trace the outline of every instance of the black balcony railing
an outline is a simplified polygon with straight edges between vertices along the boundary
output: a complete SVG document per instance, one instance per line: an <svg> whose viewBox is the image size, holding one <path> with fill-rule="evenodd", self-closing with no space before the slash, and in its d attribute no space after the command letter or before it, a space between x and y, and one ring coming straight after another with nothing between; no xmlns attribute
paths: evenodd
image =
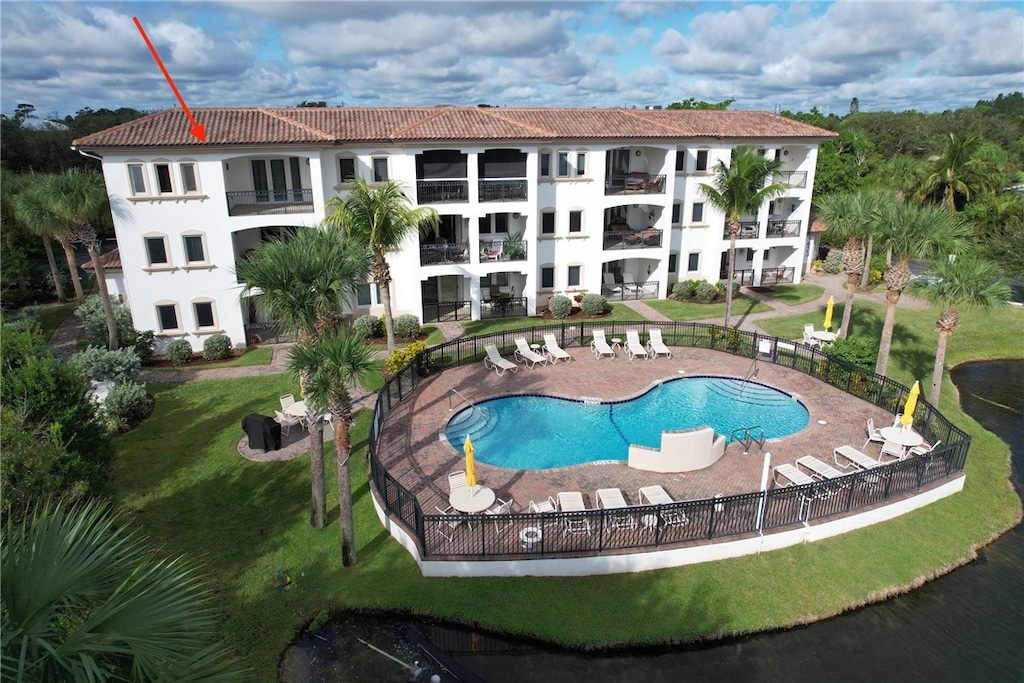
<svg viewBox="0 0 1024 683"><path fill-rule="evenodd" d="M778 182L793 188L805 188L807 180L807 171L782 171L773 175L773 182Z"/></svg>
<svg viewBox="0 0 1024 683"><path fill-rule="evenodd" d="M644 230L635 231L628 229L606 230L604 234L603 245L604 250L660 247L662 243L662 230L654 228L648 228Z"/></svg>
<svg viewBox="0 0 1024 683"><path fill-rule="evenodd" d="M488 240L480 239L480 261L519 261L526 260L528 251L528 244L520 238L513 239L504 239Z"/></svg>
<svg viewBox="0 0 1024 683"><path fill-rule="evenodd" d="M509 296L483 300L481 307L481 319L492 319L526 317L527 313L527 301L526 297L516 297Z"/></svg>
<svg viewBox="0 0 1024 683"><path fill-rule="evenodd" d="M737 235L737 239L753 239L758 237L759 229L759 225L757 221L740 221ZM723 233L723 236L726 240L730 238L728 222L725 226Z"/></svg>
<svg viewBox="0 0 1024 683"><path fill-rule="evenodd" d="M515 527L568 528L570 521L588 523L590 534L539 533L530 544L509 541L509 534L501 532L494 515L470 515L460 518L470 523L451 528L447 517L426 512L417 497L388 472L377 451L382 429L390 410L417 389L421 371L431 372L483 361L485 344L495 344L501 354L512 355L516 337L552 332L562 348L588 346L594 328L603 328L608 336L624 336L628 329L647 335L649 326L659 328L667 345L713 349L752 359L760 357L767 346L769 362L806 374L893 413L905 404L909 388L811 347L741 330L700 323L582 321L548 326L511 329L475 337L464 337L425 350L387 382L377 397L369 439L370 484L374 494L391 519L402 525L425 560L502 560L510 557L572 557L631 549L655 549L666 545L738 537L777 528L805 526L811 522L885 504L891 500L952 479L963 471L972 439L926 401L919 400L913 417L926 441L941 444L928 453L825 481L706 499L627 508L639 523L630 528L615 524L623 509L535 514L514 513L504 517ZM662 524L671 512L685 514L688 524Z"/></svg>
<svg viewBox="0 0 1024 683"><path fill-rule="evenodd" d="M628 300L651 299L658 298L660 283L659 281L646 281L642 283L609 283L602 286L602 293L608 300Z"/></svg>
<svg viewBox="0 0 1024 683"><path fill-rule="evenodd" d="M420 259L421 265L428 265L458 263L464 263L469 261L469 247L468 243L455 243L453 244L424 244L420 245Z"/></svg>
<svg viewBox="0 0 1024 683"><path fill-rule="evenodd" d="M417 204L465 202L469 201L468 180L417 180Z"/></svg>
<svg viewBox="0 0 1024 683"><path fill-rule="evenodd" d="M314 211L312 189L292 189L290 190L244 191L236 191L226 192L227 207L229 216L281 214L310 213Z"/></svg>
<svg viewBox="0 0 1024 683"><path fill-rule="evenodd" d="M605 183L605 195L622 194L664 194L666 175L650 175L646 173L633 172L625 175L607 175Z"/></svg>
<svg viewBox="0 0 1024 683"><path fill-rule="evenodd" d="M479 202L506 201L523 201L528 200L527 179L489 179L478 181Z"/></svg>
<svg viewBox="0 0 1024 683"><path fill-rule="evenodd" d="M454 301L452 302L445 302L423 303L423 309L424 323L439 322L450 322L471 319L471 301Z"/></svg>
<svg viewBox="0 0 1024 683"><path fill-rule="evenodd" d="M774 219L769 219L767 226L767 235L769 238L788 237L794 237L799 236L801 229L802 221L798 220Z"/></svg>

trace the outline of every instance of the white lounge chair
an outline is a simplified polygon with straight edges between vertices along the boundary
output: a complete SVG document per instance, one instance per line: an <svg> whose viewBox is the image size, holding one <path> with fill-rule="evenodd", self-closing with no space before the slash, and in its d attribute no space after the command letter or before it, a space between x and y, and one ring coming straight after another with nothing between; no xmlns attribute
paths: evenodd
<svg viewBox="0 0 1024 683"><path fill-rule="evenodd" d="M607 488L603 489L597 489L595 497L599 507L608 510L613 510L628 509L628 505L620 489L616 488ZM636 528L637 524L636 517L632 513L624 512L620 514L616 513L608 516L613 528Z"/></svg>
<svg viewBox="0 0 1024 683"><path fill-rule="evenodd" d="M805 474L792 464L784 463L773 468L773 476L776 486L783 487L787 487L791 485L798 485L813 484L814 480L809 475ZM782 477L785 481L780 481L778 477Z"/></svg>
<svg viewBox="0 0 1024 683"><path fill-rule="evenodd" d="M606 355L615 358L615 352L607 342L604 330L593 330L593 339L591 343L591 348L597 358L599 358Z"/></svg>
<svg viewBox="0 0 1024 683"><path fill-rule="evenodd" d="M507 369L514 373L518 371L518 366L514 363L502 357L493 343L485 345L486 355L484 362L486 368L494 370L498 376L502 376Z"/></svg>
<svg viewBox="0 0 1024 683"><path fill-rule="evenodd" d="M672 353L663 340L661 330L656 328L650 330L650 337L647 345L654 358L656 358L660 355L664 355L671 359L672 357Z"/></svg>
<svg viewBox="0 0 1024 683"><path fill-rule="evenodd" d="M558 359L562 359L567 362L571 361L572 357L569 353L563 350L559 345L553 333L545 333L543 336L545 342L542 349L550 358L551 363L554 364Z"/></svg>
<svg viewBox="0 0 1024 683"><path fill-rule="evenodd" d="M661 485L653 485L639 488L639 499L641 504L654 505L670 505L676 502L664 489ZM667 510L663 509L659 513L663 523L667 526L674 525L678 525L682 526L688 524L689 520L687 516L682 510L674 509ZM645 526L650 527L655 526L645 520Z"/></svg>
<svg viewBox="0 0 1024 683"><path fill-rule="evenodd" d="M548 361L546 357L534 351L530 348L529 344L525 338L516 338L515 341L517 348L514 353L514 357L519 360L526 363L531 369L538 364L546 365Z"/></svg>
<svg viewBox="0 0 1024 683"><path fill-rule="evenodd" d="M301 417L294 416L275 410L275 421L279 423L283 429L285 436L289 434L291 426L297 424L301 425L303 421Z"/></svg>
<svg viewBox="0 0 1024 683"><path fill-rule="evenodd" d="M649 360L651 357L640 341L638 332L635 330L627 330L626 335L627 339L626 343L627 355L631 361L635 357L639 356Z"/></svg>
<svg viewBox="0 0 1024 683"><path fill-rule="evenodd" d="M859 450L849 445L844 445L834 449L834 460L837 466L848 468L853 468L859 470L867 470L879 465L878 461L865 454ZM841 456L848 462L844 463L840 463L838 458Z"/></svg>
<svg viewBox="0 0 1024 683"><path fill-rule="evenodd" d="M796 464L799 468L801 466L808 470L812 475L822 479L833 479L845 476L841 471L812 455L807 455L797 459Z"/></svg>
<svg viewBox="0 0 1024 683"><path fill-rule="evenodd" d="M642 286L635 282L633 275L623 275L623 287L626 292L632 293L636 296L642 292Z"/></svg>
<svg viewBox="0 0 1024 683"><path fill-rule="evenodd" d="M610 272L606 272L603 276L603 289L613 294L622 294L622 286L615 282L615 278L614 274Z"/></svg>
<svg viewBox="0 0 1024 683"><path fill-rule="evenodd" d="M557 498L559 509L563 512L586 512L586 507L583 500L582 494L578 492L561 492L557 494ZM577 516L569 516L563 517L563 535L581 533L585 533L589 535L591 531L590 521L588 515L581 515Z"/></svg>

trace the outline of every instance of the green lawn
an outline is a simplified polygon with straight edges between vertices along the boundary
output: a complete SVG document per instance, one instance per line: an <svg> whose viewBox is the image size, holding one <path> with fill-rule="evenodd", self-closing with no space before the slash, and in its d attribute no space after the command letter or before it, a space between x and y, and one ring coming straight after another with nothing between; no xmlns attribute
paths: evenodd
<svg viewBox="0 0 1024 683"><path fill-rule="evenodd" d="M202 560L223 604L225 639L253 668L252 680L273 680L278 658L297 628L338 608L386 608L438 616L573 646L652 644L784 626L840 612L955 563L1019 518L1021 504L1010 485L1007 447L960 412L951 385L944 388L942 412L974 435L964 492L897 519L829 540L731 560L634 574L571 578L423 579L411 557L382 529L371 504L364 464L370 414L361 411L353 436L353 480L359 565L348 569L340 567L336 495L328 493L329 526L317 532L308 527L309 474L307 456L284 462L249 462L235 452L241 416L272 411L280 395L294 390L294 379L284 374L257 378L148 386L157 399L154 416L139 428L117 439L116 479L122 502L166 554L187 553ZM948 346L951 364L972 358L1021 357L1019 331L1024 325L1024 309L1004 309L994 314L968 313ZM934 311L898 311L898 337L891 359L892 376L905 384L929 368L935 344ZM882 307L856 302L853 330L866 335L881 325ZM810 315L766 321L779 336L796 337ZM274 575L278 567L290 573L298 586L278 594Z"/></svg>
<svg viewBox="0 0 1024 683"><path fill-rule="evenodd" d="M558 320L535 317L524 317L520 318L495 319L476 321L466 321L461 323L467 335L481 335L510 330L554 324L559 322ZM609 315L592 318L581 318L589 322L614 321L630 322L647 320L641 315L624 304L610 303L611 311ZM579 318L573 318L569 320L575 321L582 320ZM645 303L657 303L645 301Z"/></svg>
<svg viewBox="0 0 1024 683"><path fill-rule="evenodd" d="M724 317L725 309L725 303L704 304L689 302L684 302L668 299L645 301L653 309L675 321L707 320ZM772 310L771 306L758 302L744 295L740 295L733 299L731 315L738 317L752 313L758 313Z"/></svg>
<svg viewBox="0 0 1024 683"><path fill-rule="evenodd" d="M775 301L791 306L815 300L821 297L824 292L824 288L819 285L804 283L799 284L782 284L773 286L760 292L764 296L768 297Z"/></svg>
<svg viewBox="0 0 1024 683"><path fill-rule="evenodd" d="M143 369L158 371L175 372L185 370L208 369L253 366L270 364L272 359L272 348L259 346L247 348L242 355L220 362L207 364L199 366L188 364L172 367L151 367Z"/></svg>

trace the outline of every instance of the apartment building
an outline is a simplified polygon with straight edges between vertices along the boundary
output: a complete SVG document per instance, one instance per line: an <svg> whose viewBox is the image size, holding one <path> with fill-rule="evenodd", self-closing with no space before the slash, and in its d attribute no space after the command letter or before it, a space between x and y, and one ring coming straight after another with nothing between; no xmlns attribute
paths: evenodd
<svg viewBox="0 0 1024 683"><path fill-rule="evenodd" d="M739 145L750 145L781 161L786 194L741 221L735 275L745 285L798 281L813 255L806 252L810 207L818 145L834 133L764 112L598 109L437 108L234 108L193 110L194 119L206 125L205 143L189 135L192 126L182 110L166 110L74 141L75 149L101 158L119 247L118 290L131 308L136 328L156 330L159 351L172 339L185 338L198 350L208 334L226 333L238 347L273 333L273 321L261 320L258 306L235 274L235 265L262 242L320 225L328 199L346 195L357 179L400 182L414 205L434 207L441 219L436 231L410 236L400 251L389 256L394 277L394 313L412 313L424 321L535 315L557 293L601 292L610 299L665 297L677 279L724 279L729 242L724 217L704 200L699 184L711 182L713 168ZM379 292L365 284L351 305L353 314L380 313Z"/></svg>

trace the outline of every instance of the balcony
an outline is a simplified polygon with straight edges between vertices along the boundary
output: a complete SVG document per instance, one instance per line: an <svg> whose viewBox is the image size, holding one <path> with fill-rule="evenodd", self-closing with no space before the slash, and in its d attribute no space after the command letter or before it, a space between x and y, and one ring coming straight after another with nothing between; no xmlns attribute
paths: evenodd
<svg viewBox="0 0 1024 683"><path fill-rule="evenodd" d="M739 239L754 239L758 237L759 229L759 225L757 221L740 221L739 226L739 230L736 236ZM725 239L730 239L729 228L728 224L724 228L723 237Z"/></svg>
<svg viewBox="0 0 1024 683"><path fill-rule="evenodd" d="M462 179L458 180L417 180L417 204L431 204L465 202L469 201L468 180Z"/></svg>
<svg viewBox="0 0 1024 683"><path fill-rule="evenodd" d="M794 283L795 269L791 267L779 267L767 267L761 270L759 279L755 270L734 270L734 283L743 286L756 286L765 287L785 283ZM727 278L727 270L722 269L719 276L723 280Z"/></svg>
<svg viewBox="0 0 1024 683"><path fill-rule="evenodd" d="M767 226L767 236L770 238L795 237L800 236L802 221L798 220L774 219L769 219Z"/></svg>
<svg viewBox="0 0 1024 683"><path fill-rule="evenodd" d="M478 193L480 202L506 201L524 201L528 199L527 182L525 178L491 179L478 181Z"/></svg>
<svg viewBox="0 0 1024 683"><path fill-rule="evenodd" d="M480 239L480 262L495 261L526 261L528 244L519 237L513 237L508 239L486 240Z"/></svg>
<svg viewBox="0 0 1024 683"><path fill-rule="evenodd" d="M773 182L779 182L791 188L805 188L807 181L807 171L782 171L773 175Z"/></svg>
<svg viewBox="0 0 1024 683"><path fill-rule="evenodd" d="M624 175L610 175L606 177L605 195L630 194L664 194L666 175L651 175L640 172L632 172Z"/></svg>
<svg viewBox="0 0 1024 683"><path fill-rule="evenodd" d="M456 243L452 244L424 244L420 245L420 266L449 264L456 263L465 263L469 261L469 247L468 243Z"/></svg>
<svg viewBox="0 0 1024 683"><path fill-rule="evenodd" d="M314 213L314 208L311 189L290 189L288 190L239 191L226 192L228 216L267 215Z"/></svg>
<svg viewBox="0 0 1024 683"><path fill-rule="evenodd" d="M652 299L657 299L661 282L655 281L646 281L642 283L629 282L624 284L619 282L606 284L602 287L602 293L610 300L629 300Z"/></svg>
<svg viewBox="0 0 1024 683"><path fill-rule="evenodd" d="M654 228L647 228L643 230L631 230L628 225L616 224L609 226L603 234L603 250L628 249L639 249L657 247L662 246L662 230Z"/></svg>

